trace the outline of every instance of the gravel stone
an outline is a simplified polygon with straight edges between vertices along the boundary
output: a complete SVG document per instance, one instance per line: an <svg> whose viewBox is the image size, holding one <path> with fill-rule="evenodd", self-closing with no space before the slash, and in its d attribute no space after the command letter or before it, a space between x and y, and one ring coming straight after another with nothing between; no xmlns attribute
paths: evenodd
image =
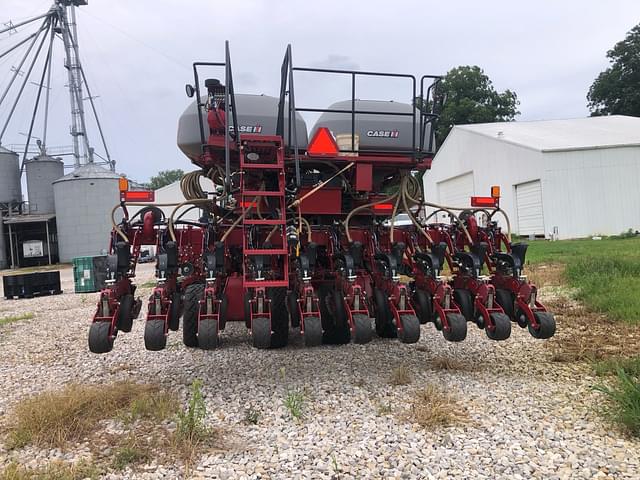
<svg viewBox="0 0 640 480"><path fill-rule="evenodd" d="M180 332L170 332L166 350L148 353L143 344L144 321L136 320L131 334L119 334L112 353L94 356L87 349L87 333L99 294L73 294L72 269L61 269L63 295L11 301L0 299L0 317L25 313L35 313L35 318L0 326L0 424L7 424L15 404L40 392L74 382L101 384L122 380L157 382L186 400L192 381L202 379L208 413L207 423L224 431L220 446L202 455L186 474L179 462L155 462L107 475L106 479L145 479L178 478L224 479L441 478L505 479L600 478L632 479L640 477L640 442L623 436L600 418L595 408L601 399L591 387L596 381L588 365L552 363L544 341L535 340L515 325L510 340L491 343L482 331L471 327L465 342L448 344L432 325L423 325L419 344L405 345L396 340L374 338L370 344L305 348L297 330L290 333L290 344L286 349L269 351L253 349L243 323L230 323L221 334L221 348L211 351L184 348ZM406 419L413 390L434 383L454 395L469 417L462 425L426 430ZM92 458L88 439L63 451L31 447L9 452L0 440L0 468L12 460L35 467L53 460L79 461ZM293 419L283 401L290 392L303 392L303 419ZM388 385L389 372L401 364L411 371L412 384L404 386ZM431 361L440 357L454 358L462 362L459 370L437 370ZM153 277L153 265L140 265L139 285ZM256 426L245 422L248 408L260 413ZM117 434L123 428L119 422L104 422L105 429ZM151 290L148 286L137 291L145 301ZM390 406L389 413L379 413L381 404ZM165 424L175 430L174 421Z"/></svg>

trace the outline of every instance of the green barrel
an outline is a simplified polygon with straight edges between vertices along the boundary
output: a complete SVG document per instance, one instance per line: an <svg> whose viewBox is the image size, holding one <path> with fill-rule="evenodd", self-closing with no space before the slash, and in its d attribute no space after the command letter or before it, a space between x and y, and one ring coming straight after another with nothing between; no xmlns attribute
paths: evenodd
<svg viewBox="0 0 640 480"><path fill-rule="evenodd" d="M73 259L73 265L75 293L88 293L100 291L104 287L106 276L106 255L94 256L77 257Z"/></svg>

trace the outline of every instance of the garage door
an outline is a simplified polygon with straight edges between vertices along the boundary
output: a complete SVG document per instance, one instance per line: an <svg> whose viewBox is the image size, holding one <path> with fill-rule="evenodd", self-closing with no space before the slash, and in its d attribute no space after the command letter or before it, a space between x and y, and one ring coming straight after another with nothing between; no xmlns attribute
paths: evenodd
<svg viewBox="0 0 640 480"><path fill-rule="evenodd" d="M438 197L438 203L447 206L470 206L470 197L474 195L474 184L473 171L465 174L439 182L437 183ZM438 214L439 220L444 221L447 214L442 213Z"/></svg>
<svg viewBox="0 0 640 480"><path fill-rule="evenodd" d="M516 185L516 203L518 223L518 233L521 235L544 235L545 231L542 203L542 192L540 180L534 181Z"/></svg>

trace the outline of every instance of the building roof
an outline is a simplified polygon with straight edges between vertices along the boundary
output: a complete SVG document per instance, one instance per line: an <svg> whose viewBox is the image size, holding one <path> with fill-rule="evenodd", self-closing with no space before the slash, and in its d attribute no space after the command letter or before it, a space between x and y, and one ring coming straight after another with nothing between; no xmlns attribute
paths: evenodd
<svg viewBox="0 0 640 480"><path fill-rule="evenodd" d="M504 122L454 126L454 128L479 134L500 141L521 146L543 152L582 150L621 147L640 146L640 117L615 115L562 120L533 121L519 122Z"/></svg>
<svg viewBox="0 0 640 480"><path fill-rule="evenodd" d="M76 168L74 171L55 181L52 183L57 183L66 181L70 181L80 179L120 179L119 175L99 165L92 163L87 163Z"/></svg>

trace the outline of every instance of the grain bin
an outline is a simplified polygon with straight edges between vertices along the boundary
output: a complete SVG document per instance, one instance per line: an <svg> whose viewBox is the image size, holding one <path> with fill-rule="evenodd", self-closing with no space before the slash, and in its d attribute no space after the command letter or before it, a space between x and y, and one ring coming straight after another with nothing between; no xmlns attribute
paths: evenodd
<svg viewBox="0 0 640 480"><path fill-rule="evenodd" d="M19 157L17 153L0 146L0 203L7 203L20 202L22 199L20 176Z"/></svg>
<svg viewBox="0 0 640 480"><path fill-rule="evenodd" d="M111 210L119 201L118 175L100 166L93 164L87 164L77 168L71 173L53 182L60 262L71 262L73 258L83 256L91 256L105 253L109 246L109 239L112 228L111 221Z"/></svg>
<svg viewBox="0 0 640 480"><path fill-rule="evenodd" d="M24 163L25 165L29 205L29 209L30 213L46 214L55 212L54 203L53 182L64 176L64 166L61 159L52 157L47 155L40 155Z"/></svg>

